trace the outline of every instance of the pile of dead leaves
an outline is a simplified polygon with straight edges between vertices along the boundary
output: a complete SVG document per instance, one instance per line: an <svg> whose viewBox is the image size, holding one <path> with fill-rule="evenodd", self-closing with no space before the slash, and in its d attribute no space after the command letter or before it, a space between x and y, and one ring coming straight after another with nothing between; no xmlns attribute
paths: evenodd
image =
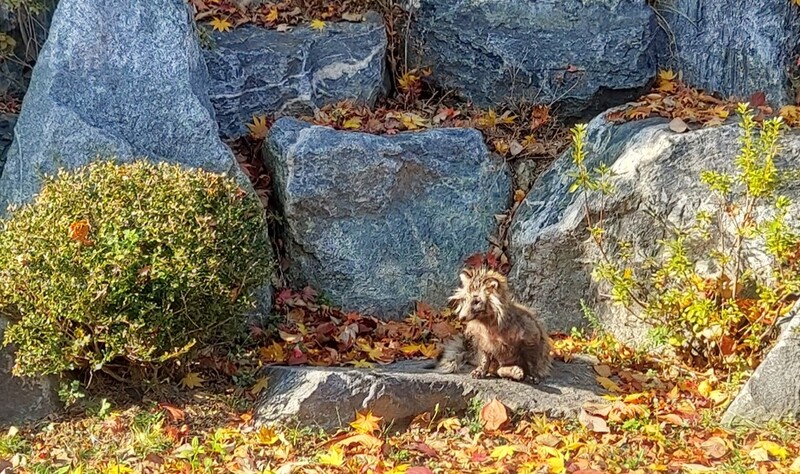
<svg viewBox="0 0 800 474"><path fill-rule="evenodd" d="M440 350L438 342L458 331L457 322L447 316L448 310L440 313L423 303L417 303L415 312L402 321L386 321L352 312L345 312L318 302L316 292L309 287L299 291L281 289L276 296L275 308L283 317L270 339L265 342L258 352L261 363L274 364L329 366L351 365L357 367L371 367L377 364L385 364L403 359L436 357ZM256 336L262 335L259 329Z"/></svg>
<svg viewBox="0 0 800 474"><path fill-rule="evenodd" d="M709 127L721 125L734 113L738 105L743 99L733 97L727 98L688 86L671 70L660 71L653 90L636 101L606 113L606 119L614 124L654 117L660 117L672 120L670 126L675 132L682 133L688 130L690 126L701 127ZM764 92L756 92L747 101L756 114L754 118L759 123L775 115L775 111L767 102ZM800 127L800 107L792 105L781 107L778 113L790 127Z"/></svg>
<svg viewBox="0 0 800 474"><path fill-rule="evenodd" d="M230 472L235 474L298 473L448 474L470 472L491 474L508 473L596 474L605 473L800 473L800 433L797 426L779 424L770 429L726 430L714 424L735 387L713 373L691 373L677 364L620 356L609 340L562 336L555 341L556 351L567 357L586 352L597 352L600 362L595 365L596 378L610 393L599 402L587 403L575 418L561 419L515 414L498 400L471 403L465 414L442 411L419 414L405 432L395 433L379 415L364 410L335 434L288 426L257 426L251 409L234 397L216 395L200 388L189 390L194 395L182 404L163 402L124 407L107 402L88 403L84 412L39 426L26 426L0 434L0 471L11 466L18 473L48 472L113 474L139 472L185 473L196 472ZM284 295L287 300L299 295Z"/></svg>
<svg viewBox="0 0 800 474"><path fill-rule="evenodd" d="M319 28L324 26L324 21L360 21L363 13L375 5L368 0L345 0L334 2L315 0L258 1L254 0L189 0L195 11L195 21L208 21L213 28L219 31L225 31L246 24L252 24L285 31L299 23L311 23Z"/></svg>
<svg viewBox="0 0 800 474"><path fill-rule="evenodd" d="M564 132L563 126L551 117L549 107L545 105L518 105L513 108L507 107L499 111L492 109L485 110L469 105L448 105L427 103L421 101L406 105L397 100L388 101L374 110L347 101L325 106L310 117L302 117L315 124L328 126L336 129L390 135L406 131L421 131L433 128L474 128L481 131L489 148L501 156L507 158L554 158L568 146L568 138Z"/></svg>
<svg viewBox="0 0 800 474"><path fill-rule="evenodd" d="M9 95L0 95L0 114L19 114L21 107L21 101Z"/></svg>

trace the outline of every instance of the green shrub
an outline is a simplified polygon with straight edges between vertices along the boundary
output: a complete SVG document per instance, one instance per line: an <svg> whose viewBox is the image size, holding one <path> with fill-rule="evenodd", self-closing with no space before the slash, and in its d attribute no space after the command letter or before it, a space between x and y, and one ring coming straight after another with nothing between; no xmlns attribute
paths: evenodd
<svg viewBox="0 0 800 474"><path fill-rule="evenodd" d="M586 220L591 238L599 250L600 257L594 266L593 278L608 285L611 300L654 327L651 335L657 343L668 343L692 365L736 370L756 366L775 334L776 323L794 304L800 291L800 235L789 219L790 199L779 194L782 181L791 174L782 175L775 165L782 122L780 118L767 120L759 127L747 104L740 104L738 111L741 118L741 147L732 174L705 169L698 177L716 199L712 211L698 211L693 222L680 228L660 222L671 237L657 243L663 250L657 258L638 263L631 257L638 252L629 242L615 242L604 232L602 216L592 219L587 206ZM614 193L606 166L590 172L585 165L585 125L573 128L573 161L577 169L571 176L576 180L571 191L598 192L602 198ZM749 248L762 250L771 262L767 267L750 268L745 250ZM719 270L713 274L700 272L707 262Z"/></svg>
<svg viewBox="0 0 800 474"><path fill-rule="evenodd" d="M19 375L55 374L72 369L107 370L112 362L145 367L181 354L194 343L201 345L230 342L243 330L245 313L252 303L249 291L266 281L272 266L263 208L256 198L241 190L230 178L169 164L153 164L143 161L122 165L101 161L75 171L46 179L40 194L30 204L14 211L2 224L0 236L0 314L12 321L3 342L17 346L15 373Z"/></svg>

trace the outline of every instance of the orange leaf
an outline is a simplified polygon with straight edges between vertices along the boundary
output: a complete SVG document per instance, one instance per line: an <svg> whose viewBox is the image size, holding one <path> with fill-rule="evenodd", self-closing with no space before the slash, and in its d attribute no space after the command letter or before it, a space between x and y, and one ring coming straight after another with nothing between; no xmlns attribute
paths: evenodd
<svg viewBox="0 0 800 474"><path fill-rule="evenodd" d="M69 228L69 238L82 244L88 246L92 245L93 243L88 237L91 227L87 219L83 219L72 223Z"/></svg>
<svg viewBox="0 0 800 474"><path fill-rule="evenodd" d="M506 407L499 401L495 397L481 409L480 417L485 429L492 431L498 429L506 423L509 419Z"/></svg>

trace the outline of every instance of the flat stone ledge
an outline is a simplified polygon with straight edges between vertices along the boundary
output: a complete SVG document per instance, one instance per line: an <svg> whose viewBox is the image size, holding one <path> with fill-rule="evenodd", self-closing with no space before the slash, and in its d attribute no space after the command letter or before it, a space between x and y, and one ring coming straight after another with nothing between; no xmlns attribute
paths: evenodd
<svg viewBox="0 0 800 474"><path fill-rule="evenodd" d="M375 369L356 369L333 367L297 367L273 366L263 369L269 380L269 387L256 408L257 423L288 422L334 431L352 421L357 411L369 410L397 429L405 429L416 415L435 410L464 410L475 396L485 401L496 398L513 410L546 415L555 418L576 416L584 402L597 401L605 391L597 384L590 365L580 359L567 363L555 361L551 377L536 385L498 379L473 380L468 374L440 374L426 368L431 360L399 362Z"/></svg>

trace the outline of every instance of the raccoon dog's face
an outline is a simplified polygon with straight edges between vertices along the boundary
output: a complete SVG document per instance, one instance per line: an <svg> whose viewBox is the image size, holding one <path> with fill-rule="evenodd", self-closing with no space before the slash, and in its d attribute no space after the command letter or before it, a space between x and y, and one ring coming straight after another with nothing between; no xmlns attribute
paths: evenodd
<svg viewBox="0 0 800 474"><path fill-rule="evenodd" d="M485 268L465 269L460 274L461 285L449 300L453 303L459 319L463 321L469 321L473 319L495 319L499 317L502 311L502 300L501 295L505 288L506 280L500 273Z"/></svg>

